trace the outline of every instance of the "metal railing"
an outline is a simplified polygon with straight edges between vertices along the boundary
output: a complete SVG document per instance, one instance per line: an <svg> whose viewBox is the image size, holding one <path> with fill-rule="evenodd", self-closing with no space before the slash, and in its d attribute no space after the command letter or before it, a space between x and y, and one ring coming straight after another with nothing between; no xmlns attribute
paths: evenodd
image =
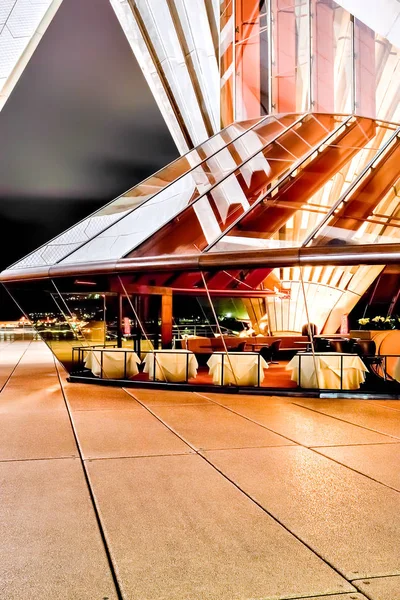
<svg viewBox="0 0 400 600"><path fill-rule="evenodd" d="M311 360L313 355L309 352L298 352L295 356L297 364L292 365L292 370L297 373L297 389L302 390L363 393L367 390L372 391L379 388L384 384L395 389L396 393L400 393L400 354L372 355L363 355L333 352L315 354L316 358L331 357L339 357L339 366L333 365L325 367L338 374L338 384L331 388L323 387L323 381L318 381L318 374L323 372L320 366L308 365L307 376L302 370L302 362ZM289 390L294 388L278 385L273 388L262 384L261 377L262 371L261 354L256 352L251 353L256 358L253 367L257 366L257 374L253 383L245 385L237 382L241 378L237 376L235 367L231 362L230 357L240 355L248 356L250 352L217 352L212 354L220 356L220 371L218 375L218 382L196 381L197 376L191 375L191 357L194 353L187 351L161 350L139 350L140 360L139 374L145 372L148 376L148 380L141 378L142 383L161 381L167 384L174 383L187 383L192 380L193 386L204 385L215 387L227 387L269 389L282 389ZM104 353L122 352L124 356L123 361L123 376L115 381L136 379L127 376L128 355L133 353L137 355L132 348L119 348L115 345L102 346L98 345L91 346L77 346L72 348L72 367L71 376L83 376L90 377L90 370L85 366L86 354L92 351L96 351L100 368L100 374L92 377L111 380L107 375L104 368ZM184 376L180 375L171 378L161 357L165 353L178 355L184 359ZM349 386L349 378L345 375L345 371L351 369L357 369L356 365L346 365L346 360L359 357L364 367L364 381L356 382L357 387ZM397 359L399 363L398 371L399 375L399 381L394 377L396 365L391 364L388 373L388 359ZM196 374L198 365L196 361ZM146 358L150 355L151 359Z"/></svg>

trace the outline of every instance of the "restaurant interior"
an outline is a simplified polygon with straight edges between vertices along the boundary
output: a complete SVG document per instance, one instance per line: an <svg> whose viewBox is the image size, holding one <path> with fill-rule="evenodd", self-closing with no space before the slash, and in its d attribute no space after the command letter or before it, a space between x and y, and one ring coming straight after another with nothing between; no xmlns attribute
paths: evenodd
<svg viewBox="0 0 400 600"><path fill-rule="evenodd" d="M244 269L237 277L237 269L182 270L173 272L154 266L151 272L89 275L8 283L8 288L17 302L28 307L27 317L69 374L71 381L131 386L173 386L177 389L209 390L216 387L234 391L265 393L374 393L397 395L400 391L400 317L399 284L400 264L380 265L327 265ZM244 273L254 278L261 270L264 280L257 290L242 290L239 285ZM233 289L210 288L210 283L228 278L238 286ZM333 248L335 263L343 250Z"/></svg>

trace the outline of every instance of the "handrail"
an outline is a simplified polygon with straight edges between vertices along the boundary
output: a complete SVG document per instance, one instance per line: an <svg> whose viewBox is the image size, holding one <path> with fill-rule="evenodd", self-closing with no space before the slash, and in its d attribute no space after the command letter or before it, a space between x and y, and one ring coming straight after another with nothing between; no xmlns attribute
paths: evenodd
<svg viewBox="0 0 400 600"><path fill-rule="evenodd" d="M262 267L272 268L289 266L354 265L377 265L400 264L400 242L391 244L362 244L342 246L321 246L286 249L266 249L241 252L216 252L207 254L155 256L142 258L134 258L62 265L56 265L52 267L6 270L0 273L0 282L11 282L52 279L64 277L73 277L84 273L92 275L114 275L126 273L161 272L175 271L179 272L202 271L219 271L225 268L235 268L248 269Z"/></svg>

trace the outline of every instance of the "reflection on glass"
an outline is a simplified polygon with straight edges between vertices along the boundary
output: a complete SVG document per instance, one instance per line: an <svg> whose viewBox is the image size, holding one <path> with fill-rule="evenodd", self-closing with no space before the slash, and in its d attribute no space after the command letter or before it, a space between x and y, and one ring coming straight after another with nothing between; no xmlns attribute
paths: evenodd
<svg viewBox="0 0 400 600"><path fill-rule="evenodd" d="M267 118L245 133L239 138L218 152L214 156L179 179L122 219L94 239L66 258L64 262L80 262L90 260L121 257L139 244L186 207L191 204L208 190L213 187L220 181L224 181L236 169L238 164L249 161L250 157L271 140L278 136L289 125L297 119L298 115L289 115L278 119L271 117ZM251 163L247 168L247 178L253 172Z"/></svg>
<svg viewBox="0 0 400 600"><path fill-rule="evenodd" d="M329 116L321 116L317 119L314 115L305 117L286 130L250 160L239 168L231 175L179 215L178 219L171 220L163 229L154 233L150 240L128 256L141 256L145 255L199 252L217 240L220 236L235 220L248 211L253 204L259 202L267 193L272 184L277 182L282 174L287 174L299 157L312 151L313 147L324 139L331 129L341 121Z"/></svg>
<svg viewBox="0 0 400 600"><path fill-rule="evenodd" d="M272 0L273 31L272 36L272 96L273 108L279 112L308 110L310 106L310 42L309 19L309 0Z"/></svg>
<svg viewBox="0 0 400 600"><path fill-rule="evenodd" d="M371 159L364 167L359 176L338 200L321 227L310 236L309 243L313 245L335 245L383 243L395 243L399 236L399 220L397 188L399 181L398 167L400 156L400 141L389 129L388 133L392 133L392 137L382 145L381 151L377 158L373 154ZM378 133L384 128L380 127Z"/></svg>
<svg viewBox="0 0 400 600"><path fill-rule="evenodd" d="M353 109L353 85L352 24L350 14L332 0L313 0L313 43L314 47L313 56L313 95L315 110L351 113Z"/></svg>
<svg viewBox="0 0 400 600"><path fill-rule="evenodd" d="M235 113L237 121L251 116L256 116L269 113L269 60L268 37L268 2L264 0L236 0L235 9L235 18L236 22L235 33L235 71L236 75L235 84ZM302 110L302 107L296 108L292 111Z"/></svg>

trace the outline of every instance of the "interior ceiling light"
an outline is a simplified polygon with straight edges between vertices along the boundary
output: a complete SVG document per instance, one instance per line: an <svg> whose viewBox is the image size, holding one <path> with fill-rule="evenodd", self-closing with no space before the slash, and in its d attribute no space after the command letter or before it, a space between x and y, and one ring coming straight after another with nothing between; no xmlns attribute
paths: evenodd
<svg viewBox="0 0 400 600"><path fill-rule="evenodd" d="M97 285L96 282L83 280L76 280L75 279L74 284L83 285Z"/></svg>

